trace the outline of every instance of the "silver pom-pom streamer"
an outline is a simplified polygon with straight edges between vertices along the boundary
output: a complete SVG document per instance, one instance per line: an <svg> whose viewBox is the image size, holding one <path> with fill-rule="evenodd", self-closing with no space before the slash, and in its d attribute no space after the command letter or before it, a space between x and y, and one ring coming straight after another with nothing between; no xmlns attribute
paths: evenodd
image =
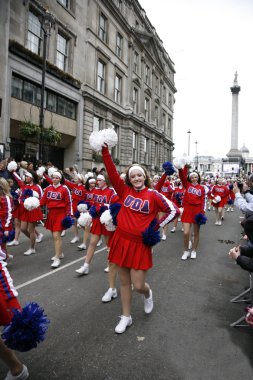
<svg viewBox="0 0 253 380"><path fill-rule="evenodd" d="M40 205L39 199L35 197L31 197L27 198L24 202L24 206L26 210L30 211L35 209L39 207Z"/></svg>
<svg viewBox="0 0 253 380"><path fill-rule="evenodd" d="M89 142L93 150L100 152L105 143L106 144L107 144L110 149L116 145L117 145L118 139L118 137L116 133L113 128L107 128L109 129L104 129L100 131L95 131L91 133L89 140Z"/></svg>
<svg viewBox="0 0 253 380"><path fill-rule="evenodd" d="M39 193L37 191L33 191L33 197L36 197L38 200L40 198Z"/></svg>
<svg viewBox="0 0 253 380"><path fill-rule="evenodd" d="M82 213L78 219L77 222L81 227L88 227L90 226L92 222L92 218L90 214L88 213Z"/></svg>
<svg viewBox="0 0 253 380"><path fill-rule="evenodd" d="M113 223L112 217L109 209L105 211L104 211L100 217L100 220L101 224L104 224L106 229L109 231L114 231L116 230L116 226Z"/></svg>
<svg viewBox="0 0 253 380"><path fill-rule="evenodd" d="M10 161L7 166L7 170L10 171L10 172L18 170L17 169L17 163L14 161Z"/></svg>
<svg viewBox="0 0 253 380"><path fill-rule="evenodd" d="M183 169L186 164L186 162L185 157L176 157L175 159L174 157L173 163L174 167L178 169Z"/></svg>

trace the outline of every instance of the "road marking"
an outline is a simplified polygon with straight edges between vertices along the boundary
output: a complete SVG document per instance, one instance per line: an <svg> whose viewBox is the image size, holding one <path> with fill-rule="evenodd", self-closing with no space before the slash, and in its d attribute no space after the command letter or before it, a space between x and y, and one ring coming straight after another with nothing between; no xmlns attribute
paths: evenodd
<svg viewBox="0 0 253 380"><path fill-rule="evenodd" d="M17 290L29 285L42 279L46 277L54 274L72 265L84 260L84 258L83 257L69 263L59 267L60 268L52 269L51 271L44 274L26 282L15 287ZM96 251L95 254L107 249L107 246Z"/></svg>

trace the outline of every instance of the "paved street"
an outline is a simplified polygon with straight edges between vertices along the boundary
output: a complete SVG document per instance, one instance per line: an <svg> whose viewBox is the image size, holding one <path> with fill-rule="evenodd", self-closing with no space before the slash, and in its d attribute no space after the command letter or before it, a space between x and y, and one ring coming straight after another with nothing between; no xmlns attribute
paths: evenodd
<svg viewBox="0 0 253 380"><path fill-rule="evenodd" d="M46 231L44 241L37 245L37 253L27 258L22 254L28 247L28 243L23 236L19 246L10 248L9 252L16 256L9 266L9 270L19 291L19 298L22 304L29 301L36 301L45 309L51 321L46 341L35 350L19 355L29 368L30 380L73 379L115 380L124 379L199 380L252 379L252 368L253 330L249 328L232 328L229 324L241 316L244 308L243 304L231 304L230 299L241 292L248 284L248 274L227 257L228 249L240 241L239 212L226 213L224 225L220 227L214 225L214 212L208 212L208 225L201 227L201 240L197 260L181 261L183 243L181 228L174 234L169 233L166 241L159 244L154 251L154 267L149 273L148 281L153 289L155 306L152 315L144 315L142 298L134 292L132 315L134 323L125 334L118 336L113 332L120 313L120 301L119 297L110 303L102 304L101 298L107 288L107 275L103 272L106 265L106 249L99 247L88 276L78 277L75 272L82 262L83 252L77 252L77 246L69 243L72 237L70 230L63 239L65 259L58 270L50 270L50 259L53 254L51 235ZM4 378L7 370L1 362L0 369L0 379Z"/></svg>

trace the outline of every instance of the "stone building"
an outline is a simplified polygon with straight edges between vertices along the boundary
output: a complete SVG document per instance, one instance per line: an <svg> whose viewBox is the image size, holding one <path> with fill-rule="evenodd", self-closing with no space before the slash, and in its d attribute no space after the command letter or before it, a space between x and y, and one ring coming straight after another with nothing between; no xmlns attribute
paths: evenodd
<svg viewBox="0 0 253 380"><path fill-rule="evenodd" d="M88 139L91 132L103 128L113 127L119 136L119 145L113 149L112 155L120 171L133 162L137 161L145 165L152 172L159 171L163 162L170 159L173 151L173 112L175 88L174 79L174 65L140 3L136 0L55 0L50 2L34 0L18 0L4 1L0 0L0 11L1 31L0 35L1 47L0 62L3 74L0 78L0 143L5 149L5 157L12 156L19 160L25 157L35 161L39 158L40 141L38 137L26 136L20 130L21 126L29 127L40 126L43 132L53 126L53 130L60 132L62 140L57 144L43 138L43 159L52 161L62 168L77 163L80 170L86 170L101 165L101 156L91 150ZM45 91L42 91L43 45L46 34L46 56ZM41 124L41 98L44 94L44 120ZM44 32L50 14L52 21L51 28Z"/></svg>

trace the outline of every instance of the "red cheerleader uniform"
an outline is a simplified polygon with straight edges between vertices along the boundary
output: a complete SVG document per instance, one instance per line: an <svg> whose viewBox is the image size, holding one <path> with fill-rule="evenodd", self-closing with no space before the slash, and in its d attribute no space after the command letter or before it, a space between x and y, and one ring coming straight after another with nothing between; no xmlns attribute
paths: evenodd
<svg viewBox="0 0 253 380"><path fill-rule="evenodd" d="M70 192L67 186L59 184L58 186L50 185L45 189L43 196L40 201L40 206L46 205L48 209L48 213L47 218L45 224L46 229L48 229L53 232L61 231L63 230L62 221L65 217L73 215L72 202Z"/></svg>
<svg viewBox="0 0 253 380"><path fill-rule="evenodd" d="M64 179L64 183L71 191L72 198L72 202L73 212L75 213L77 210L77 206L79 202L84 200L85 199L85 195L87 191L83 184L82 183L76 184L66 179Z"/></svg>
<svg viewBox="0 0 253 380"><path fill-rule="evenodd" d="M95 188L93 192L92 205L96 207L98 214L100 213L100 210L102 206L106 205L108 206L110 202L112 197L115 193L114 189L111 188L107 186L106 187L102 189L98 188ZM107 230L104 225L100 221L100 216L97 217L92 219L92 224L90 232L95 235L99 235L109 236L109 238L112 234L112 232Z"/></svg>
<svg viewBox="0 0 253 380"><path fill-rule="evenodd" d="M224 207L227 202L227 198L229 191L226 185L214 185L212 189L211 195L212 193L212 198L216 198L214 197L219 196L221 197L221 201L217 203L213 203L212 201L212 205L217 208L220 207Z"/></svg>
<svg viewBox="0 0 253 380"><path fill-rule="evenodd" d="M15 288L11 277L8 271L6 262L0 260L0 326L8 325L11 321L13 314L12 309L15 308L21 310L21 307L19 303L17 298L18 294Z"/></svg>
<svg viewBox="0 0 253 380"><path fill-rule="evenodd" d="M199 213L205 214L205 190L204 186L197 183L196 186L189 181L187 179L188 168L186 166L182 169L179 169L179 176L185 189L183 201L183 208L184 208L181 220L183 223L187 223L196 224L195 220L195 216Z"/></svg>
<svg viewBox="0 0 253 380"><path fill-rule="evenodd" d="M108 148L103 148L102 153L105 166L111 181L121 201L122 205L117 217L117 227L110 242L109 261L123 267L132 268L138 270L147 270L152 267L152 247L148 246L143 243L142 232L147 228L157 215L158 212L164 212L165 214L158 222L161 227L170 222L179 215L179 210L172 202L155 190L146 187L142 190L138 191L131 187L126 185L119 175L111 158Z"/></svg>
<svg viewBox="0 0 253 380"><path fill-rule="evenodd" d="M160 193L167 197L168 199L172 200L174 190L174 186L171 184L169 180L166 180L168 174L164 173L155 186L155 190L156 190Z"/></svg>
<svg viewBox="0 0 253 380"><path fill-rule="evenodd" d="M19 206L17 210L16 215L15 217L22 221L26 222L31 223L37 222L43 219L43 217L42 210L39 208L29 211L25 209L24 204L25 198L26 200L29 196L25 195L25 190L29 189L38 193L39 197L39 199L41 198L43 193L41 188L39 185L35 184L27 184L21 180L17 173L13 172L13 175L15 180L20 188L21 191L19 199Z"/></svg>
<svg viewBox="0 0 253 380"><path fill-rule="evenodd" d="M3 242L4 236L4 232L6 231L10 231L13 229L12 214L13 204L13 200L10 196L6 195L2 195L4 196L0 196L0 261L5 260L7 256L6 247L6 242Z"/></svg>
<svg viewBox="0 0 253 380"><path fill-rule="evenodd" d="M179 208L181 208L183 203L183 199L185 190L183 187L176 187L174 190L174 191L173 195L172 200L176 205Z"/></svg>

